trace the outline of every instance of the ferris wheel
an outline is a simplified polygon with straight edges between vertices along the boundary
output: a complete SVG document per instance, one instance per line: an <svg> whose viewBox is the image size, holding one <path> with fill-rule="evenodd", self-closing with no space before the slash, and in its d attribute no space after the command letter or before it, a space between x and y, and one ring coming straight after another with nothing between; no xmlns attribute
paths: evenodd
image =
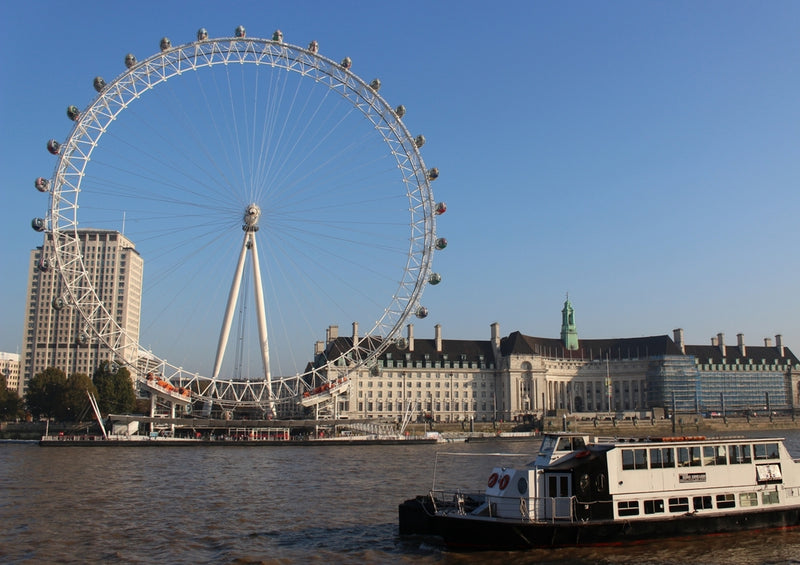
<svg viewBox="0 0 800 565"><path fill-rule="evenodd" d="M52 307L76 309L92 338L112 350L116 362L129 366L140 381L155 371L161 381L191 390L193 398L229 407L250 406L273 409L276 401L295 397L318 382L325 366L336 365L355 370L370 364L397 340L402 326L429 313L420 301L425 286L442 280L432 269L433 254L447 245L436 233L436 217L447 208L434 200L431 184L439 170L426 167L420 152L426 138L411 134L403 122L404 106L391 107L379 93L380 79L367 82L355 74L349 56L337 62L320 54L316 40L304 48L284 42L280 30L269 39L250 38L241 25L232 37L211 39L203 28L193 42L176 46L163 37L158 53L140 61L132 54L125 56L125 71L111 81L94 78L95 97L84 109L69 105L66 115L75 123L64 142L50 140L46 148L58 158L52 178L36 178L36 189L50 194L47 216L33 220L34 229L45 232L45 259L59 272L64 291ZM132 336L98 292L80 241L81 228L117 230L133 243L144 262L141 331ZM325 327L353 321L353 336L330 350L315 345Z"/></svg>

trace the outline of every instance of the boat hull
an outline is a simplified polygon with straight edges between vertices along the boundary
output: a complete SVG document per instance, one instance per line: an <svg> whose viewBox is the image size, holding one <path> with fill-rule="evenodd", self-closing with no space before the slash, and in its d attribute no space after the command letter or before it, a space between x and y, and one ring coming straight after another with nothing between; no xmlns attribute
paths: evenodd
<svg viewBox="0 0 800 565"><path fill-rule="evenodd" d="M399 510L401 535L428 535L441 537L448 548L460 550L514 550L545 547L623 545L657 539L717 534L751 530L800 527L800 507L729 513L693 514L657 519L589 521L585 522L554 521L546 522L530 522L455 514L447 515L435 513L427 497L421 496L401 503Z"/></svg>

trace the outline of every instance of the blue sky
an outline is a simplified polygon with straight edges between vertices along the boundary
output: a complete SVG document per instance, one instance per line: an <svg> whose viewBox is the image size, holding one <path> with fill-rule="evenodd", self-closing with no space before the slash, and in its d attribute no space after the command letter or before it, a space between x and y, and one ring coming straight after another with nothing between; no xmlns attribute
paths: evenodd
<svg viewBox="0 0 800 565"><path fill-rule="evenodd" d="M433 261L445 282L427 289L423 301L432 314L415 324L417 337L432 337L434 324L442 324L444 338L487 339L491 322L499 322L503 336L514 331L555 338L560 330L560 311L567 291L575 308L579 335L588 339L668 334L682 326L688 343L704 344L721 331L732 344L741 331L750 345L781 333L788 346L800 351L800 304L797 299L800 183L800 4L793 2L415 2L255 2L217 3L144 1L135 3L81 2L7 3L0 24L0 37L5 53L0 84L0 164L4 173L4 204L0 210L1 315L0 351L21 351L28 252L42 241L29 226L31 217L43 216L48 202L32 187L35 176L51 176L55 160L44 149L48 138L64 139L71 126L64 113L69 103L83 107L95 96L90 83L95 74L111 78L121 72L127 51L143 58L156 52L161 36L170 36L174 44L191 41L198 27L206 27L212 37L228 36L241 23L251 36L267 37L279 27L289 43L304 45L317 38L323 54L335 60L352 56L355 72L366 79L381 77L383 98L409 108L404 121L412 132L425 134L424 161L442 171L433 191L449 206L437 229L450 243Z"/></svg>

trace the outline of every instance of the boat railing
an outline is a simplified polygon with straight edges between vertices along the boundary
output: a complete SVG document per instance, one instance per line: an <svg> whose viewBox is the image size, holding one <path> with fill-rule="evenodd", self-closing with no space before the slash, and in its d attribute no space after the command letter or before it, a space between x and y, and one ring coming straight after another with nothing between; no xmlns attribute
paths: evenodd
<svg viewBox="0 0 800 565"><path fill-rule="evenodd" d="M519 520L527 522L575 522L584 521L587 517L579 517L577 512L578 502L575 496L567 497L505 497L486 495L482 492L474 492L435 490L430 490L429 496L434 512L438 514L453 514L464 515L469 514L508 518L510 514L516 514L517 508ZM602 504L581 502L584 507L590 504ZM506 512L498 512L499 505Z"/></svg>

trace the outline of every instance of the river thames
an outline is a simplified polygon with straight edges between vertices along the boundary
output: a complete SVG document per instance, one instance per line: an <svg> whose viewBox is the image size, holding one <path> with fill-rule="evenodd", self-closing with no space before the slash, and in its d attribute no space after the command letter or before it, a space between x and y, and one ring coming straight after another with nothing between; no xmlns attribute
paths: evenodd
<svg viewBox="0 0 800 565"><path fill-rule="evenodd" d="M539 441L492 440L480 443L424 445L240 447L86 448L42 448L34 444L0 443L0 562L9 563L423 563L658 564L728 564L800 563L800 529L653 542L624 548L585 548L468 554L449 552L427 539L398 537L397 504L431 488L436 452L507 453L535 454ZM438 486L483 486L491 460L484 457L457 458L441 455L436 470ZM781 432L793 457L800 457L800 430Z"/></svg>

